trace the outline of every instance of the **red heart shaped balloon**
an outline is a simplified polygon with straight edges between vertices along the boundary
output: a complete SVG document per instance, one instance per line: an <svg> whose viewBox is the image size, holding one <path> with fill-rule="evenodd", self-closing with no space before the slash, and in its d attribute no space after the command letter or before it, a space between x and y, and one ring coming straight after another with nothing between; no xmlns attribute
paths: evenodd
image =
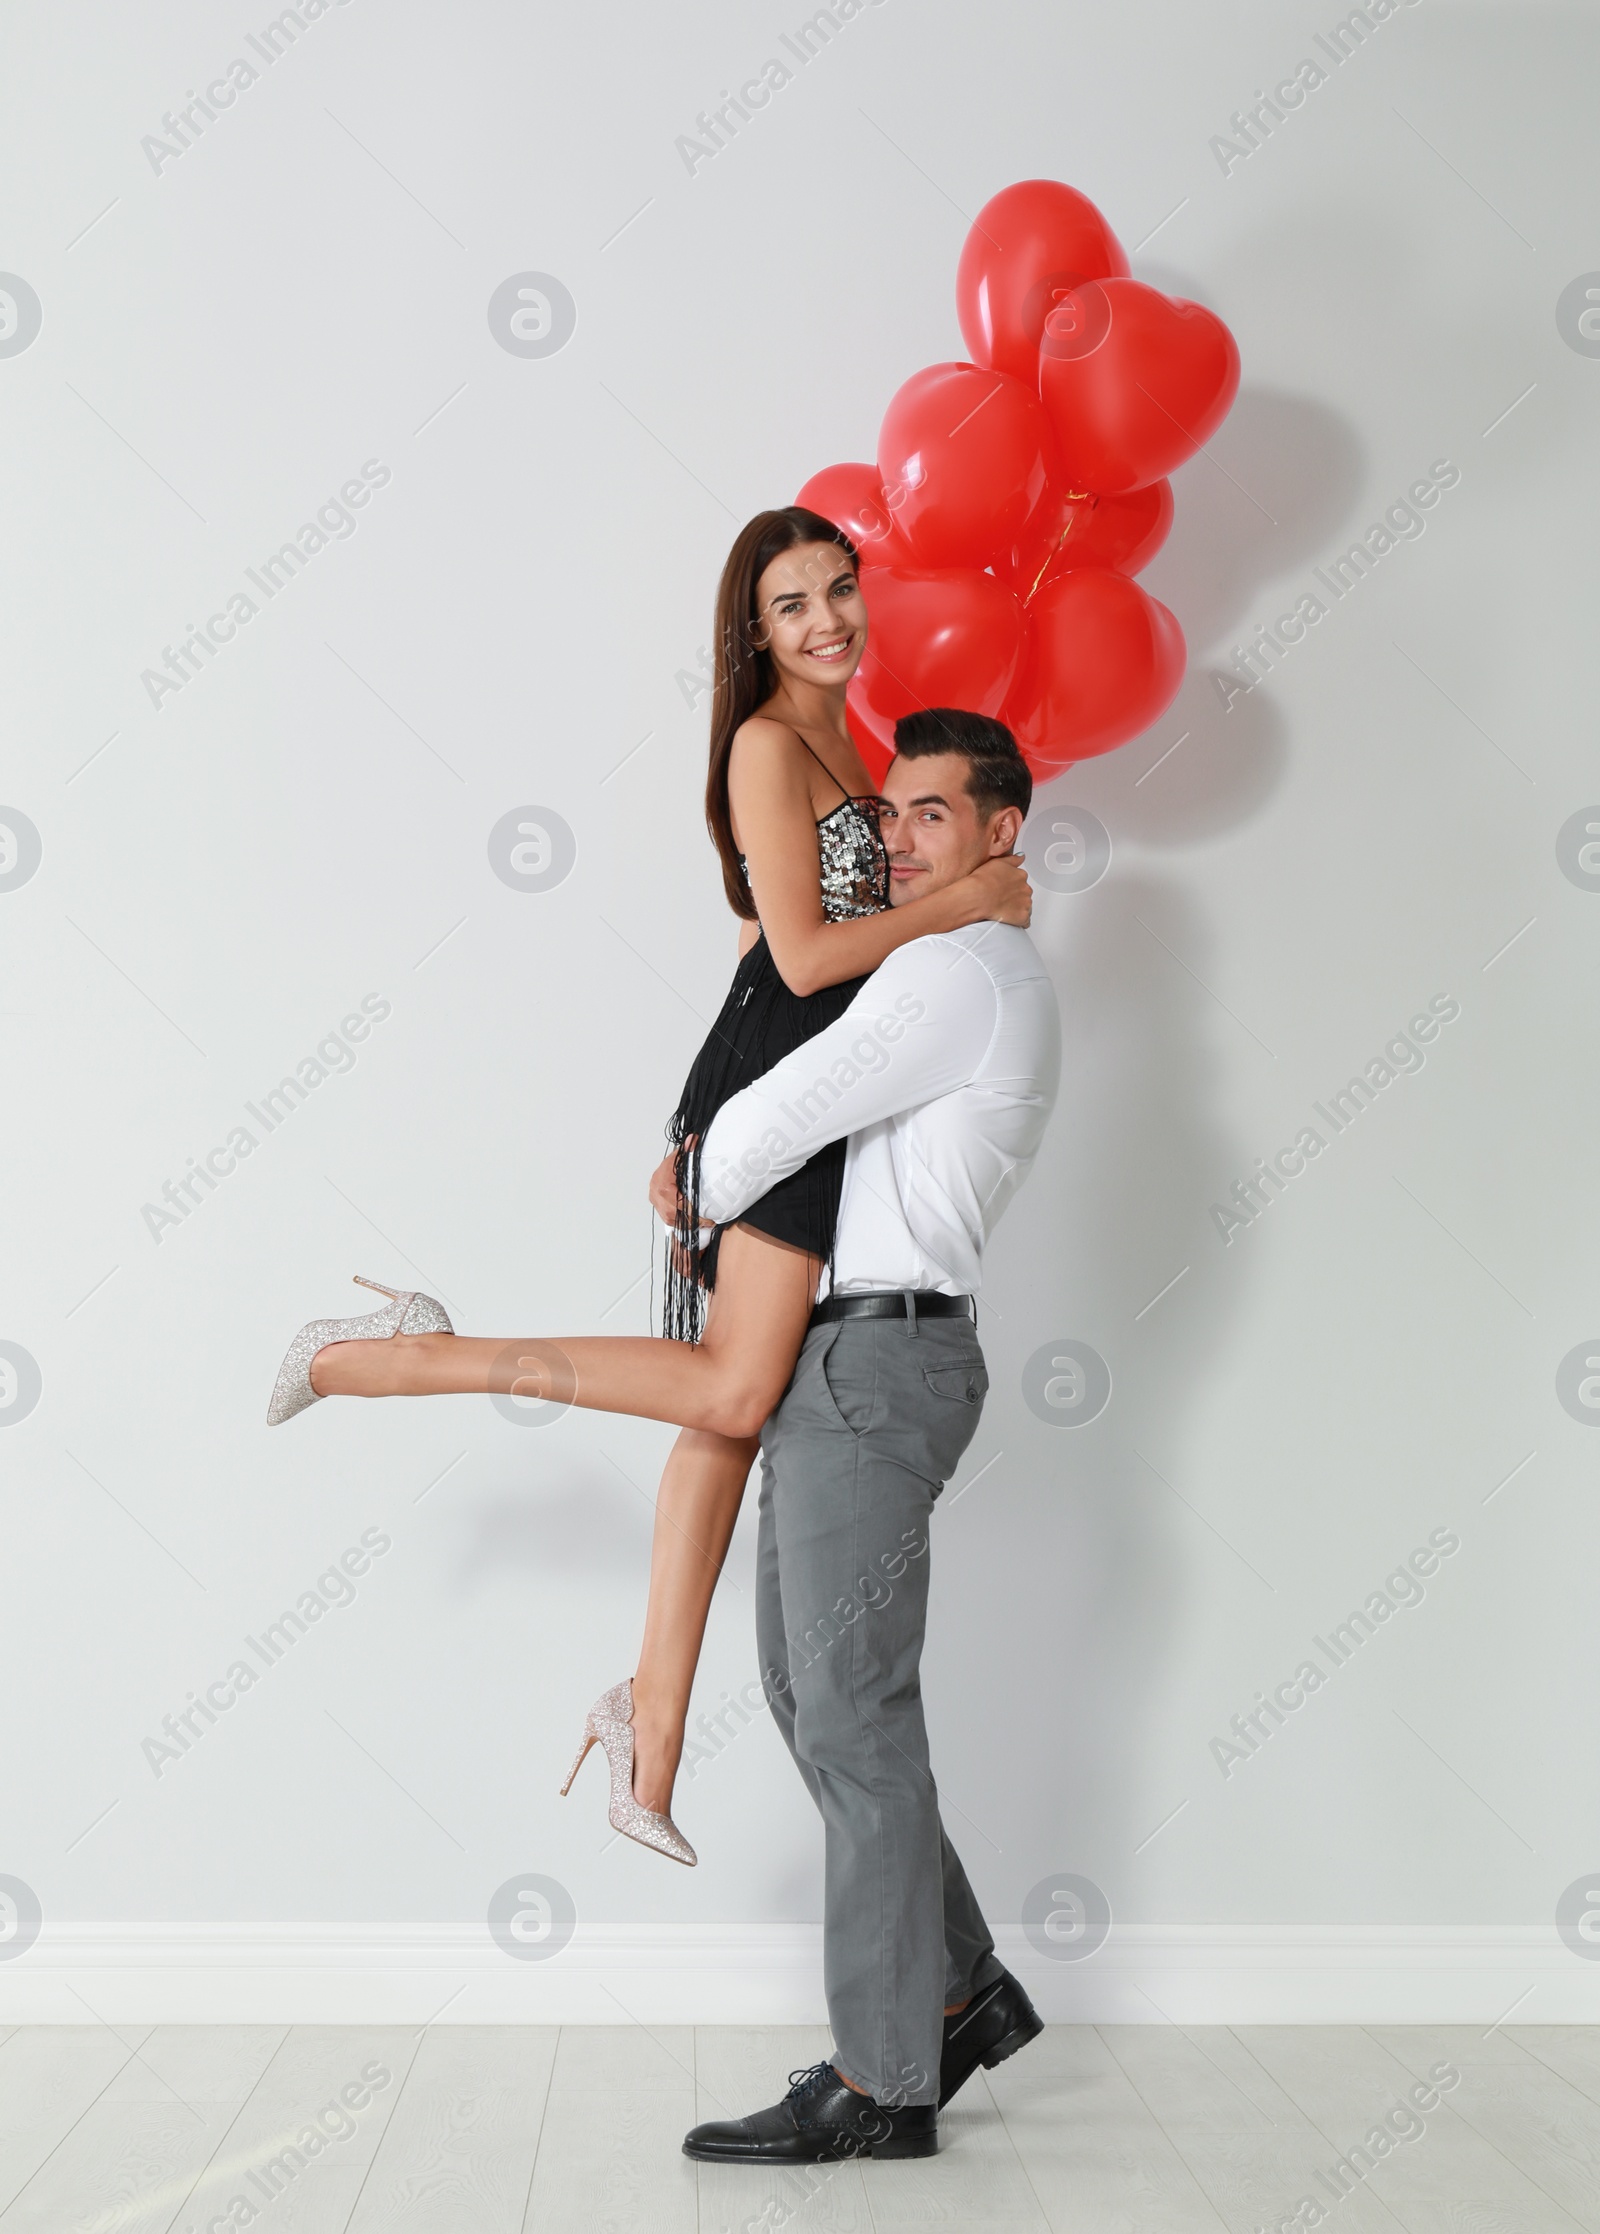
<svg viewBox="0 0 1600 2234"><path fill-rule="evenodd" d="M898 389L885 414L878 443L878 464L890 512L923 569L983 568L1003 557L1047 495L1053 458L1049 422L1035 389L1005 375L964 364L946 363L924 368Z"/></svg>
<svg viewBox="0 0 1600 2234"><path fill-rule="evenodd" d="M901 715L930 706L952 706L997 716L1015 676L1022 647L1022 615L1014 593L990 574L970 569L906 572L867 568L860 579L869 617L868 643L847 695L854 729L865 732L877 751L862 750L872 774L879 780L893 750L893 725Z"/></svg>
<svg viewBox="0 0 1600 2234"><path fill-rule="evenodd" d="M1226 325L1203 305L1173 298L1131 279L1114 278L1076 288L1061 299L1045 320L1038 365L1039 391L1054 427L1066 486L1106 493L1126 493L1167 475L1198 449L1224 418L1237 390L1240 367L1237 347Z"/></svg>
<svg viewBox="0 0 1600 2234"><path fill-rule="evenodd" d="M1084 195L1056 180L1028 180L1005 188L984 205L965 240L956 276L957 307L962 333L974 362L1035 384L1040 340L1046 316L1059 296L1087 280L1127 275L1128 258L1098 210Z"/></svg>
<svg viewBox="0 0 1600 2234"><path fill-rule="evenodd" d="M1009 554L1003 572L1026 603L1045 582L1070 569L1091 566L1107 567L1130 576L1139 573L1165 542L1175 513L1171 485L1165 478L1124 496L1071 493L1057 496L1037 514L1023 540Z"/></svg>
<svg viewBox="0 0 1600 2234"><path fill-rule="evenodd" d="M916 563L890 512L876 466L853 462L827 467L807 481L794 502L815 511L845 531L856 545L863 565L912 566Z"/></svg>
<svg viewBox="0 0 1600 2234"><path fill-rule="evenodd" d="M847 695L848 725L852 739L874 786L881 786L889 765L894 756L893 721L877 713L865 702L858 679L850 683Z"/></svg>
<svg viewBox="0 0 1600 2234"><path fill-rule="evenodd" d="M1012 729L1036 778L1043 779L1072 763L1109 751L1147 728L1171 702L1182 682L1187 650L1174 614L1123 574L1097 567L1063 573L1040 590L1028 610L1026 643L1017 678L1001 716Z"/></svg>

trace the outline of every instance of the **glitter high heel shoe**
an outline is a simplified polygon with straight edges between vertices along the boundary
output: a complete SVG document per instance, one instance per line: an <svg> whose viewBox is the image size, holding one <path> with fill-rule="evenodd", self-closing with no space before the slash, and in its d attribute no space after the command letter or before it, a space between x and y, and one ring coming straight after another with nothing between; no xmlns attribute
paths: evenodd
<svg viewBox="0 0 1600 2234"><path fill-rule="evenodd" d="M592 1745L598 1740L605 1751L612 1777L608 1817L613 1829L689 1867L697 1864L696 1852L678 1831L670 1816L643 1807L633 1797L632 1679L627 1679L601 1695L587 1715L582 1746L560 1791L565 1796Z"/></svg>
<svg viewBox="0 0 1600 2234"><path fill-rule="evenodd" d="M449 1316L436 1300L417 1291L397 1291L357 1275L354 1281L392 1299L384 1309L369 1315L342 1320L328 1319L309 1321L296 1335L282 1363L266 1416L268 1426L280 1424L321 1399L310 1383L310 1368L320 1348L345 1340L390 1338L397 1333L455 1332Z"/></svg>

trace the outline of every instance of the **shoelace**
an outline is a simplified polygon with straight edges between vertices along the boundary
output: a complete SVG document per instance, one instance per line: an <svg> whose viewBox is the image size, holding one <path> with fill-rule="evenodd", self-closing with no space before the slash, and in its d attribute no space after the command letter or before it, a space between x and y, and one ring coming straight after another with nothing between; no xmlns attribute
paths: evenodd
<svg viewBox="0 0 1600 2234"><path fill-rule="evenodd" d="M791 2072L788 2099L794 2099L814 2091L826 2084L838 2084L837 2075L830 2062L823 2062L815 2066Z"/></svg>

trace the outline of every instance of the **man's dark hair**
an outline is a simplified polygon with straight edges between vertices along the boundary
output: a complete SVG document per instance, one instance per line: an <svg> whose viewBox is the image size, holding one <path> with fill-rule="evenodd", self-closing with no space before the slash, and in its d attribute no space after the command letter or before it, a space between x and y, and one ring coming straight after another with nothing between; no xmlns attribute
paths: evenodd
<svg viewBox="0 0 1600 2234"><path fill-rule="evenodd" d="M1026 816L1032 800L1032 778L1011 731L998 720L961 709L935 708L915 712L898 720L894 730L895 755L912 760L952 752L967 761L967 788L980 821L986 822L1002 808L1015 807Z"/></svg>

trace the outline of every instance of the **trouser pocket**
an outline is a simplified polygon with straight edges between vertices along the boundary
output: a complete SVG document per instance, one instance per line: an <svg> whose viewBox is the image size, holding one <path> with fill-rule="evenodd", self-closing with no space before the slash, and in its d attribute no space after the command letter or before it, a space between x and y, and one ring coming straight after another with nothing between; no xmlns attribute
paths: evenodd
<svg viewBox="0 0 1600 2234"><path fill-rule="evenodd" d="M924 1369L923 1378L928 1390L942 1399L967 1405L980 1405L990 1385L983 1359L979 1356L969 1360Z"/></svg>

